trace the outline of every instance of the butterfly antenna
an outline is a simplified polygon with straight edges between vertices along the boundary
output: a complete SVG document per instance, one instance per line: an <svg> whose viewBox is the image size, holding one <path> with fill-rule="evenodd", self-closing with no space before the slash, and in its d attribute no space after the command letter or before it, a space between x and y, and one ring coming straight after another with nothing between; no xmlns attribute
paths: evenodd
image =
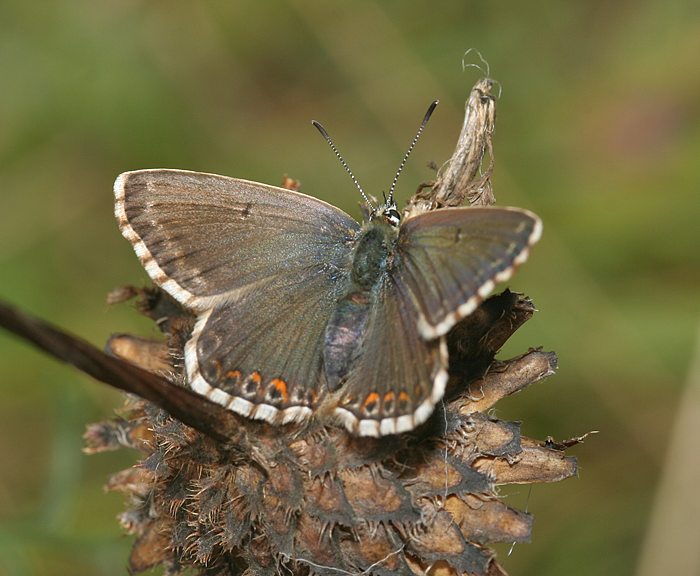
<svg viewBox="0 0 700 576"><path fill-rule="evenodd" d="M389 191L389 195L387 205L393 202L393 194L399 177L408 159L419 139L432 114L439 102L438 100L434 100L430 105L423 119L419 128L403 158L395 175Z"/></svg>
<svg viewBox="0 0 700 576"><path fill-rule="evenodd" d="M361 194L364 200L372 213L376 210L372 203L353 174L348 165L343 158L327 132L323 126L318 122L312 119L312 123L318 130L327 142L346 171L349 175Z"/></svg>

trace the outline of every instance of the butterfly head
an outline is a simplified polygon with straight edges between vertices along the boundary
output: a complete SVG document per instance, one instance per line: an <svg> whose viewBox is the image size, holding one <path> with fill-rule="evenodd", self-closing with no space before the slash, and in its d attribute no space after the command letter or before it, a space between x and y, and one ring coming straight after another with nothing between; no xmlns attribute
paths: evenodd
<svg viewBox="0 0 700 576"><path fill-rule="evenodd" d="M400 213L394 200L390 197L381 205L373 210L371 213L370 220L376 220L378 219L395 228L400 225L401 217Z"/></svg>

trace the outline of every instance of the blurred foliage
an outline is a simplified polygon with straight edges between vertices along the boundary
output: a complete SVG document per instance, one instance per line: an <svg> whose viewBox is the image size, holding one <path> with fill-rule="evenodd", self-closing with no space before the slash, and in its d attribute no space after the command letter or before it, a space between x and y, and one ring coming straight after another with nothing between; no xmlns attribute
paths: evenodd
<svg viewBox="0 0 700 576"><path fill-rule="evenodd" d="M502 404L498 417L523 420L526 435L564 438L597 428L602 432L574 451L580 457L580 478L557 485L509 490L509 501L532 510L536 519L532 545L519 545L503 563L514 575L632 574L640 551L656 483L690 357L699 308L698 191L700 183L700 11L693 0L629 2L434 2L398 0L337 3L319 0L166 2L156 0L32 2L4 0L0 5L0 296L100 344L115 330L154 335L154 330L126 305L108 308L103 297L115 285L146 282L146 275L113 222L111 185L118 172L145 167L173 167L213 172L278 184L285 173L301 180L304 190L358 215L356 191L308 120L322 120L367 191L378 194L387 189L399 160L431 99L442 101L400 182L399 197L407 198L420 182L432 178L427 162L443 163L451 152L461 124L463 103L479 72L460 63L466 49L478 48L503 88L498 108L494 189L500 204L530 207L545 219L545 237L510 287L529 293L541 311L509 344L504 356L536 344L560 353L560 374ZM110 415L120 396L41 356L4 334L0 334L0 573L10 576L75 574L122 575L129 546L114 518L122 506L118 496L101 493L108 474L129 464L126 454L82 456L83 425Z"/></svg>

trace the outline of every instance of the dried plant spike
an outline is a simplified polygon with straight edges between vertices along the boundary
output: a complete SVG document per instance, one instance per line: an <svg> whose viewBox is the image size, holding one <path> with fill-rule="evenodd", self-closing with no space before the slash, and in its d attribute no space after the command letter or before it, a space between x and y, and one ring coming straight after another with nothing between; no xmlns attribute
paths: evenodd
<svg viewBox="0 0 700 576"><path fill-rule="evenodd" d="M540 350L532 350L521 356L502 362L493 363L488 373L483 377L471 382L464 397L456 402L461 403L459 411L466 414L477 412L485 412L490 409L503 398L517 392L536 382L553 374L557 368L557 356L552 352L544 352Z"/></svg>
<svg viewBox="0 0 700 576"><path fill-rule="evenodd" d="M553 482L557 482L577 474L577 466L574 458L565 456L562 451L550 449L537 445L533 445L533 441L522 439L522 449L514 461L510 462L506 459L498 458L494 459L484 458L475 462L475 466L480 472L488 474L494 477L497 484L525 484Z"/></svg>
<svg viewBox="0 0 700 576"><path fill-rule="evenodd" d="M148 371L159 374L166 374L173 371L173 367L172 360L168 346L165 342L150 340L126 334L115 334L110 337L106 345L106 350L115 356L128 361Z"/></svg>
<svg viewBox="0 0 700 576"><path fill-rule="evenodd" d="M495 203L491 185L491 176L493 169L493 146L492 139L495 128L496 112L496 99L492 93L495 82L488 78L482 78L474 86L465 105L465 115L461 132L451 159L442 167L435 182L421 187L409 201L404 211L404 217L408 218L436 208L461 206L468 201L470 205L481 206L491 205ZM484 169L484 162L488 155L488 165Z"/></svg>
<svg viewBox="0 0 700 576"><path fill-rule="evenodd" d="M492 92L496 82L489 78L482 78L475 84L465 105L465 116L458 142L452 157L440 173L434 186L436 203L440 206L460 206L468 199L470 205L491 205L495 203L490 180L493 169L493 144L492 139L495 128L496 114L496 99ZM482 167L487 156L489 161L486 170Z"/></svg>

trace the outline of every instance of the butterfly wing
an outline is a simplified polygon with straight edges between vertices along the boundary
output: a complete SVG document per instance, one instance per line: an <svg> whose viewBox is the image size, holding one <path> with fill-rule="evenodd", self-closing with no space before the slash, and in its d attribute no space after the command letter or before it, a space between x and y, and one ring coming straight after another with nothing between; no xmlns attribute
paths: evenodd
<svg viewBox="0 0 700 576"><path fill-rule="evenodd" d="M344 212L320 200L293 191L227 177L176 170L145 170L122 174L115 183L115 213L122 233L131 243L151 279L199 317L184 353L189 382L193 389L245 416L276 422L306 418L322 387L321 352L323 332L344 282L352 240L359 225Z"/></svg>
<svg viewBox="0 0 700 576"><path fill-rule="evenodd" d="M331 267L347 254L350 240L359 226L351 217L328 203L297 192L253 182L216 175L176 170L143 170L121 174L115 182L115 214L122 233L132 244L140 260L153 280L187 308L196 311L208 310L223 297L234 298L237 290L261 282L264 278L297 272L324 261Z"/></svg>
<svg viewBox="0 0 700 576"><path fill-rule="evenodd" d="M418 332L418 314L407 286L396 272L390 271L380 282L372 296L361 350L344 383L335 412L340 421L351 431L362 436L378 436L409 431L427 420L444 394L447 377L447 348L443 337L426 342Z"/></svg>
<svg viewBox="0 0 700 576"><path fill-rule="evenodd" d="M453 208L432 211L407 220L400 229L397 250L398 259L397 269L401 279L409 289L418 311L417 328L423 339L430 340L444 335L460 320L471 313L494 288L495 283L508 280L518 266L527 259L531 246L539 240L542 228L540 219L529 211L513 208L485 208Z"/></svg>

